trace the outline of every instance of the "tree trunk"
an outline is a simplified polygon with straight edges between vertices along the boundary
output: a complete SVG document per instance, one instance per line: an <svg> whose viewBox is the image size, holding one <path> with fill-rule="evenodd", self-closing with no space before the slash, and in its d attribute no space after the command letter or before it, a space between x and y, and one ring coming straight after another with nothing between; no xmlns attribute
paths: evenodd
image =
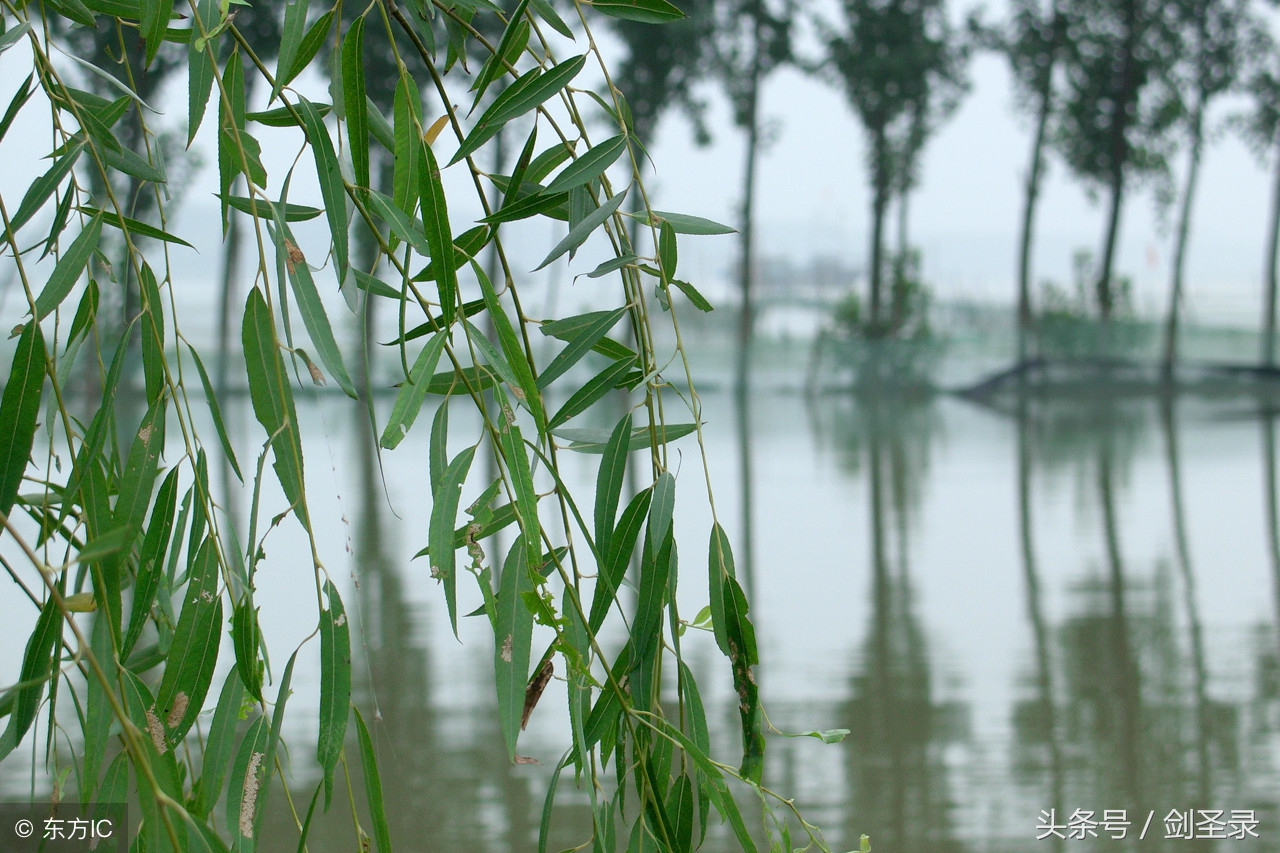
<svg viewBox="0 0 1280 853"><path fill-rule="evenodd" d="M761 61L762 21L757 14L753 29L752 58L747 89L746 118L747 139L742 190L741 253L739 269L739 285L741 301L737 346L736 382L740 394L746 391L749 357L754 321L754 308L752 298L754 271L753 258L755 177L759 144L759 128L758 111Z"/></svg>
<svg viewBox="0 0 1280 853"><path fill-rule="evenodd" d="M1263 310L1264 316L1264 330L1262 346L1262 363L1268 367L1273 366L1275 354L1276 311L1277 293L1277 264L1280 259L1280 150L1276 157L1275 173L1268 235L1267 255L1264 272L1265 290Z"/></svg>
<svg viewBox="0 0 1280 853"><path fill-rule="evenodd" d="M1036 132L1033 144L1031 160L1027 178L1019 248L1018 275L1018 354L1020 362L1026 359L1026 337L1032 321L1032 311L1030 297L1031 259L1034 220L1044 166L1044 148L1052 102L1051 89L1047 86L1040 94L1041 100L1038 112ZM1046 81L1052 81L1052 63L1045 76Z"/></svg>
<svg viewBox="0 0 1280 853"><path fill-rule="evenodd" d="M883 226L890 193L885 134L884 128L878 128L874 137L873 188L872 219L873 223L871 239L869 280L870 284L870 309L867 325L869 333L874 336L881 333L882 274L883 270Z"/></svg>
<svg viewBox="0 0 1280 853"><path fill-rule="evenodd" d="M1120 217L1123 201L1125 169L1129 155L1129 147L1126 135L1129 123L1128 110L1136 95L1134 72L1138 12L1135 0L1127 0L1124 11L1125 25L1125 36L1119 59L1122 64L1112 126L1111 159L1111 201L1101 266L1097 286L1097 297L1101 319L1105 322L1109 320L1113 310L1112 273Z"/></svg>
<svg viewBox="0 0 1280 853"><path fill-rule="evenodd" d="M1176 355L1179 306L1182 300L1186 250L1188 245L1191 214L1203 147L1203 95L1197 99L1191 118L1190 132L1191 142L1187 176L1180 210L1173 264L1169 304L1165 332L1165 341L1162 370L1165 383L1172 383Z"/></svg>

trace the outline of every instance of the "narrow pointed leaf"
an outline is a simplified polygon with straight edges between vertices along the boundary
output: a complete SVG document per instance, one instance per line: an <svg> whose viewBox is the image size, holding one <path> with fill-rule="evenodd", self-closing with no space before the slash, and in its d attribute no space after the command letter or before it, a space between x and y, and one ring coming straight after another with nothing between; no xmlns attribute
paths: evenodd
<svg viewBox="0 0 1280 853"><path fill-rule="evenodd" d="M627 195L626 190L615 195L589 214L575 226L567 234L535 269L535 271L542 269L566 253L581 246L591 234L616 212Z"/></svg>
<svg viewBox="0 0 1280 853"><path fill-rule="evenodd" d="M548 424L550 430L556 429L574 417L584 412L616 387L621 378L633 367L629 360L614 361L576 391L551 418Z"/></svg>
<svg viewBox="0 0 1280 853"><path fill-rule="evenodd" d="M454 546L454 526L456 522L462 485L465 481L476 450L474 445L463 450L452 460L443 473L441 487L434 495L429 523L429 558L432 576L441 581L444 588L450 623L453 633L457 636L456 567L456 550Z"/></svg>
<svg viewBox="0 0 1280 853"><path fill-rule="evenodd" d="M607 313L585 328L568 343L570 344L552 360L538 377L537 386L544 389L552 382L575 364L593 348L597 342L607 334L626 313L627 309L623 307Z"/></svg>
<svg viewBox="0 0 1280 853"><path fill-rule="evenodd" d="M590 149L563 170L547 187L548 192L567 191L572 188L583 185L597 178L617 160L626 149L626 136L618 135L602 142Z"/></svg>
<svg viewBox="0 0 1280 853"><path fill-rule="evenodd" d="M380 441L382 448L393 449L400 443L416 419L429 389L429 385L447 339L441 332L433 337L419 354L412 367L409 375L399 389L390 415Z"/></svg>
<svg viewBox="0 0 1280 853"><path fill-rule="evenodd" d="M354 709L366 796L374 829L374 838L378 853L392 853L391 841L388 821L383 794L382 783L373 742L367 727L358 709Z"/></svg>
<svg viewBox="0 0 1280 853"><path fill-rule="evenodd" d="M352 23L343 41L341 52L343 98L346 115L348 137L356 186L370 188L369 123L364 67L363 43L364 15Z"/></svg>
<svg viewBox="0 0 1280 853"><path fill-rule="evenodd" d="M326 580L324 589L327 605L320 618L321 658L321 678L319 731L317 743L317 759L323 769L325 785L325 807L327 812L331 801L334 771L343 747L348 720L351 690L351 667L350 628L340 594L332 582Z"/></svg>
<svg viewBox="0 0 1280 853"><path fill-rule="evenodd" d="M243 483L243 477L226 429L217 398L203 363L194 347L187 346L193 357L204 391L207 405L226 458L237 478Z"/></svg>
<svg viewBox="0 0 1280 853"><path fill-rule="evenodd" d="M102 226L101 217L94 217L62 255L49 279L36 300L36 320L42 319L55 310L70 293L79 279L89 259L98 247Z"/></svg>
<svg viewBox="0 0 1280 853"><path fill-rule="evenodd" d="M182 608L157 696L157 708L165 727L166 739L170 746L179 743L193 724L201 709L212 679L217 658L223 611L219 587L219 567L217 553L212 539L205 539L192 562L191 575L182 597Z"/></svg>
<svg viewBox="0 0 1280 853"><path fill-rule="evenodd" d="M419 191L424 229L436 272L442 322L447 327L453 324L457 312L457 295L458 289L456 263L444 189L441 181L440 168L430 145L424 141L418 146L422 159L419 176Z"/></svg>
<svg viewBox="0 0 1280 853"><path fill-rule="evenodd" d="M0 402L0 515L8 517L17 498L19 487L32 450L40 408L41 395L46 373L46 351L39 324L28 321L20 336Z"/></svg>
<svg viewBox="0 0 1280 853"><path fill-rule="evenodd" d="M523 593L532 592L534 585L528 569L525 551L525 539L522 535L516 539L504 563L500 590L497 600L494 659L500 726L510 761L514 762L529 672L533 615L523 602Z"/></svg>
<svg viewBox="0 0 1280 853"><path fill-rule="evenodd" d="M348 268L349 244L348 238L346 196L342 177L337 157L327 130L314 105L304 98L299 98L297 108L302 118L308 141L311 147L322 196L332 235L336 275L341 286Z"/></svg>
<svg viewBox="0 0 1280 853"><path fill-rule="evenodd" d="M290 285L309 336L324 365L345 393L354 400L358 397L354 384L348 373L331 325L307 263L303 260L295 263L286 263ZM291 232L285 224L285 237L292 245L297 245Z"/></svg>
<svg viewBox="0 0 1280 853"><path fill-rule="evenodd" d="M201 774L193 792L193 815L202 820L207 817L220 797L235 745L235 736L244 690L237 672L231 669L227 674L209 726Z"/></svg>

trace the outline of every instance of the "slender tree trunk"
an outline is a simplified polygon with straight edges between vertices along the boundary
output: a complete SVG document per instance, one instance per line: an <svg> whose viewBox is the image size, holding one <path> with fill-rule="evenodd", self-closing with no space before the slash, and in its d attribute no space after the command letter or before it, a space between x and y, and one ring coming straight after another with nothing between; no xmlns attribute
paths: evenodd
<svg viewBox="0 0 1280 853"><path fill-rule="evenodd" d="M894 329L899 329L906 320L906 296L905 286L908 273L908 253L909 249L908 234L910 189L907 184L905 174L898 191L898 203L897 244L893 267L894 273L891 285L892 289L891 298L892 309L891 324Z"/></svg>
<svg viewBox="0 0 1280 853"><path fill-rule="evenodd" d="M1018 355L1020 363L1027 357L1027 335L1032 322L1032 311L1030 295L1032 243L1035 213L1044 166L1044 150L1052 104L1051 88L1047 86L1040 94L1036 131L1027 178L1019 248L1018 273ZM1045 74L1045 78L1051 85L1052 64Z"/></svg>
<svg viewBox="0 0 1280 853"><path fill-rule="evenodd" d="M1185 260L1189 237L1191 215L1203 148L1203 113L1204 103L1202 95L1197 101L1191 116L1190 133L1190 147L1188 169L1179 215L1166 326L1162 372L1165 383L1172 383L1176 356L1179 307L1183 297Z"/></svg>
<svg viewBox="0 0 1280 853"><path fill-rule="evenodd" d="M1111 198L1098 280L1096 288L1096 296L1101 319L1105 322L1110 319L1114 305L1112 286L1112 271L1123 201L1124 183L1122 168L1116 170L1112 177Z"/></svg>
<svg viewBox="0 0 1280 853"><path fill-rule="evenodd" d="M758 111L761 61L762 21L757 14L753 30L752 59L747 90L746 119L747 140L742 189L741 254L739 270L739 283L741 303L738 332L737 349L736 383L740 393L745 392L749 365L750 349L754 323L753 288L754 268L753 257L755 177L759 145L759 126Z"/></svg>
<svg viewBox="0 0 1280 853"><path fill-rule="evenodd" d="M1275 355L1275 346L1278 261L1280 261L1280 150L1277 150L1269 225L1266 261L1264 270L1265 290L1263 310L1264 316L1264 329L1262 345L1262 363L1269 367L1274 365Z"/></svg>
<svg viewBox="0 0 1280 853"><path fill-rule="evenodd" d="M871 239L869 280L870 284L870 312L867 326L872 335L880 335L881 320L883 256L883 234L884 220L890 193L885 134L883 127L876 130L874 142L873 187L872 219L873 223Z"/></svg>
<svg viewBox="0 0 1280 853"><path fill-rule="evenodd" d="M1127 138L1129 106L1136 97L1134 71L1138 13L1136 0L1126 0L1124 7L1125 36L1120 58L1122 65L1118 91L1114 103L1111 145L1111 201L1101 266L1097 286L1097 297L1101 319L1105 322L1110 319L1114 305L1114 295L1112 291L1112 273L1125 185L1125 171L1130 151Z"/></svg>

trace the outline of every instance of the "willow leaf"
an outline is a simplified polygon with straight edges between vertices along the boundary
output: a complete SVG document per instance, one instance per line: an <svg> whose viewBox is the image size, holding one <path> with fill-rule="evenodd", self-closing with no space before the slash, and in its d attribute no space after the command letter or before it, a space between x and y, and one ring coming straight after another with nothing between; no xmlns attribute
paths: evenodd
<svg viewBox="0 0 1280 853"><path fill-rule="evenodd" d="M76 238L62 255L45 285L36 300L36 319L41 320L57 308L70 293L79 279L89 259L98 247L102 226L102 217L95 216Z"/></svg>
<svg viewBox="0 0 1280 853"><path fill-rule="evenodd" d="M46 352L41 329L37 323L29 322L24 326L16 348L9 374L0 401L0 515L8 517L17 498L19 487L32 450L40 408L41 395L46 373Z"/></svg>
<svg viewBox="0 0 1280 853"><path fill-rule="evenodd" d="M393 449L402 441L418 415L446 342L446 335L440 333L433 337L419 354L406 379L400 386L389 418L380 441L381 446L387 449Z"/></svg>
<svg viewBox="0 0 1280 853"><path fill-rule="evenodd" d="M345 279L348 268L349 248L346 199L344 184L337 157L327 130L314 105L304 98L299 98L297 108L302 118L308 141L311 147L322 196L331 231L336 274L340 286Z"/></svg>
<svg viewBox="0 0 1280 853"><path fill-rule="evenodd" d="M369 121L364 68L363 33L365 19L363 15L352 23L342 43L341 58L343 97L351 155L356 186L370 188Z"/></svg>
<svg viewBox="0 0 1280 853"><path fill-rule="evenodd" d="M624 190L611 198L571 228L566 237L561 240L535 269L535 271L542 269L566 253L582 245L590 235L617 211L628 193Z"/></svg>
<svg viewBox="0 0 1280 853"><path fill-rule="evenodd" d="M514 762L529 672L533 615L524 602L522 594L533 591L534 585L527 565L525 539L521 535L515 541L504 562L500 589L497 601L497 617L495 627L494 665L497 688L499 720L509 760Z"/></svg>
<svg viewBox="0 0 1280 853"><path fill-rule="evenodd" d="M223 609L218 587L220 578L217 552L212 539L205 539L193 561L189 580L182 597L183 605L157 695L157 707L165 726L166 740L171 745L181 741L199 714L212 679L217 659Z"/></svg>
<svg viewBox="0 0 1280 853"><path fill-rule="evenodd" d="M354 709L366 795L374 830L374 836L378 853L391 853L391 840L383 793L382 784L373 742L367 727L358 709Z"/></svg>
<svg viewBox="0 0 1280 853"><path fill-rule="evenodd" d="M290 284L309 336L314 344L322 362L346 394L354 400L359 397L348 373L331 325L305 258L296 262L286 262ZM293 246L297 244L288 226L284 225L286 241Z"/></svg>
<svg viewBox="0 0 1280 853"><path fill-rule="evenodd" d="M344 744L349 712L351 689L351 668L350 629L340 594L331 581L325 581L324 591L328 606L320 615L321 657L321 677L319 731L317 743L317 758L323 770L325 787L325 808L327 812L331 801L334 771Z"/></svg>
<svg viewBox="0 0 1280 853"><path fill-rule="evenodd" d="M454 547L454 530L460 499L461 490L476 450L474 445L463 450L452 460L443 473L440 489L434 493L429 523L429 559L432 576L440 580L443 584L452 632L457 636L456 551Z"/></svg>

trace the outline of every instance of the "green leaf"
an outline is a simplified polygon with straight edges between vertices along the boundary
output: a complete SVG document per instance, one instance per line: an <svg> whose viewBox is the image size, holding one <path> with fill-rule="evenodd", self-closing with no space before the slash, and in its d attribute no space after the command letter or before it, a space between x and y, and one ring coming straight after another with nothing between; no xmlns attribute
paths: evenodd
<svg viewBox="0 0 1280 853"><path fill-rule="evenodd" d="M647 488L635 496L628 505L608 538L608 549L599 549L604 556L588 620L592 633L598 631L603 624L610 606L616 599L641 530L650 507L653 489Z"/></svg>
<svg viewBox="0 0 1280 853"><path fill-rule="evenodd" d="M230 848L236 853L251 853L255 850L257 833L256 829L261 811L261 802L266 798L268 782L273 769L266 761L270 737L270 729L266 717L258 716L250 725L241 742L232 765L226 800L226 820L228 830L234 840Z"/></svg>
<svg viewBox="0 0 1280 853"><path fill-rule="evenodd" d="M665 539L672 523L676 484L675 477L668 471L663 471L656 480L653 486L653 498L649 521L652 543L655 550Z"/></svg>
<svg viewBox="0 0 1280 853"><path fill-rule="evenodd" d="M496 212L478 221L494 225L528 218L548 212L565 206L568 198L567 193L546 194L544 191L524 196L518 200L505 204Z"/></svg>
<svg viewBox="0 0 1280 853"><path fill-rule="evenodd" d="M158 228L128 217L123 217L113 211L106 211L87 206L81 206L76 209L88 216L101 218L103 224L111 226L126 232L135 240L142 236L195 249L192 245L186 241Z"/></svg>
<svg viewBox="0 0 1280 853"><path fill-rule="evenodd" d="M213 46L199 34L212 32L218 23L218 0L199 0L194 4L196 16L192 25L196 37L189 40L188 49L189 95L188 102L189 114L187 147L191 145L201 124L212 89L215 67Z"/></svg>
<svg viewBox="0 0 1280 853"><path fill-rule="evenodd" d="M678 257L677 241L675 229L670 222L665 220L660 223L659 238L659 261L665 277L665 281L669 282L673 280L676 272Z"/></svg>
<svg viewBox="0 0 1280 853"><path fill-rule="evenodd" d="M226 459L230 465L237 478L243 483L243 477L226 429L217 398L203 363L194 347L188 344L188 348L194 359L204 391L207 404Z"/></svg>
<svg viewBox="0 0 1280 853"><path fill-rule="evenodd" d="M758 784L762 777L765 745L763 731L763 714L759 701L758 688L750 668L759 662L753 626L748 617L748 604L734 574L732 551L723 530L717 523L712 530L709 564L712 615L717 642L730 660L735 690L739 697L743 750L743 760L740 772L743 777ZM717 597L721 603L717 608Z"/></svg>
<svg viewBox="0 0 1280 853"><path fill-rule="evenodd" d="M358 709L354 709L367 800L373 825L376 845L379 853L391 853L391 841L381 781L373 742L367 727Z"/></svg>
<svg viewBox="0 0 1280 853"><path fill-rule="evenodd" d="M254 607L250 596L246 595L242 601L234 607L232 621L232 635L238 673L251 698L256 702L262 702L263 667L259 657L259 648L261 637L258 619L258 609Z"/></svg>
<svg viewBox="0 0 1280 853"><path fill-rule="evenodd" d="M491 138L508 122L536 108L567 86L582 69L586 60L585 54L565 61L544 72L539 68L534 68L507 87L494 101L485 112L461 145L449 165L463 160Z"/></svg>
<svg viewBox="0 0 1280 853"><path fill-rule="evenodd" d="M358 399L358 394L346 368L329 320L307 263L303 260L295 263L286 262L289 281L306 329L324 365L346 394L353 399ZM289 242L296 246L297 242L286 224L283 233Z"/></svg>
<svg viewBox="0 0 1280 853"><path fill-rule="evenodd" d="M212 539L205 539L192 562L190 578L182 597L183 605L166 663L165 672L157 693L157 707L165 726L167 743L174 745L181 742L201 711L205 697L212 680L218 652L223 609L219 588L219 565L217 552Z"/></svg>
<svg viewBox="0 0 1280 853"><path fill-rule="evenodd" d="M269 309L260 291L255 287L248 296L242 329L242 341L252 405L257 419L271 438L275 461L274 467L290 505L305 529L310 529L303 488L304 478L302 450L297 430L297 416L284 364L277 347L274 326Z"/></svg>
<svg viewBox="0 0 1280 853"><path fill-rule="evenodd" d="M424 231L416 219L399 208L393 200L373 190L366 192L366 203L371 212L390 226L391 232L394 236L412 246L416 252L424 256L431 255L431 248Z"/></svg>
<svg viewBox="0 0 1280 853"><path fill-rule="evenodd" d="M528 22L525 18L525 12L530 0L520 0L508 19L507 25L496 49L484 66L473 88L476 92L471 109L472 113L480 102L491 83L504 73L504 62L510 61L509 54L515 52L518 57L519 50L513 51L513 46L519 41L527 42L529 34ZM523 39L519 37L523 29Z"/></svg>
<svg viewBox="0 0 1280 853"><path fill-rule="evenodd" d="M323 211L317 208L289 203L284 204L283 217L278 216L278 204L263 202L257 199L238 196L225 196L222 200L235 209L255 217L270 220L281 218L286 222L308 221L321 215Z"/></svg>
<svg viewBox="0 0 1280 853"><path fill-rule="evenodd" d="M19 744L35 718L46 683L52 676L53 654L61 636L62 615L51 596L46 602L28 639L19 678L19 687L7 727L0 737L0 760L7 756Z"/></svg>
<svg viewBox="0 0 1280 853"><path fill-rule="evenodd" d="M121 647L121 657L127 659L149 619L151 610L163 573L163 559L167 550L176 509L178 468L173 468L161 484L145 534L139 560L128 629Z"/></svg>
<svg viewBox="0 0 1280 853"><path fill-rule="evenodd" d="M344 281L348 267L348 241L346 195L338 160L326 128L315 107L305 98L300 97L297 108L302 118L308 141L311 147L322 196L331 231L336 272L339 285Z"/></svg>
<svg viewBox="0 0 1280 853"><path fill-rule="evenodd" d="M704 312L709 312L714 310L714 306L691 284L687 282L679 280L674 280L671 283L681 290L690 300L697 309Z"/></svg>
<svg viewBox="0 0 1280 853"><path fill-rule="evenodd" d="M538 184L563 163L570 159L574 151L572 143L560 142L533 159L529 165L523 177L522 181Z"/></svg>
<svg viewBox="0 0 1280 853"><path fill-rule="evenodd" d="M416 419L429 388L429 382L444 349L447 337L444 333L438 333L420 352L411 369L409 375L399 389L390 415L380 441L381 446L387 449L393 449L400 443Z"/></svg>
<svg viewBox="0 0 1280 853"><path fill-rule="evenodd" d="M453 535L460 499L461 490L477 448L473 445L460 452L449 464L444 471L440 488L434 492L429 523L429 559L432 576L443 583L450 623L456 638L457 632L456 570L456 552Z"/></svg>
<svg viewBox="0 0 1280 853"><path fill-rule="evenodd" d="M194 787L192 801L192 813L197 819L205 820L221 795L224 779L229 767L235 745L235 736L242 704L244 689L237 672L233 670L227 673L209 726L200 778Z"/></svg>
<svg viewBox="0 0 1280 853"><path fill-rule="evenodd" d="M458 286L452 233L449 221L445 194L441 179L439 166L430 145L423 140L417 149L421 152L422 161L419 174L419 189L424 229L436 271L442 321L445 327L452 325L456 316Z"/></svg>
<svg viewBox="0 0 1280 853"><path fill-rule="evenodd" d="M306 20L308 15L310 0L296 0L285 5L283 22L278 50L275 80L268 102L273 102L279 95L284 86L288 83L290 72L295 65L306 29Z"/></svg>
<svg viewBox="0 0 1280 853"><path fill-rule="evenodd" d="M439 405L433 419L428 451L429 455L429 466L430 486L433 496L443 487L445 472L448 466L447 445L449 404L447 399Z"/></svg>
<svg viewBox="0 0 1280 853"><path fill-rule="evenodd" d="M146 59L144 68L149 67L154 60L165 35L165 31L173 12L173 0L144 0L141 5L142 13L140 31L146 43ZM88 16L92 21L92 14Z"/></svg>
<svg viewBox="0 0 1280 853"><path fill-rule="evenodd" d="M83 150L85 143L81 141L72 145L56 160L50 169L30 184L16 212L11 216L7 235L12 236L40 209L61 183L75 164Z"/></svg>
<svg viewBox="0 0 1280 853"><path fill-rule="evenodd" d="M0 35L0 54L2 54L15 44L19 40L31 29L32 25L30 21L23 21L18 25ZM0 131L0 139L4 136ZM30 76L27 81L30 82Z"/></svg>
<svg viewBox="0 0 1280 853"><path fill-rule="evenodd" d="M302 71L308 67L326 41L335 19L334 9L330 9L318 18L306 31L300 40L291 62L286 66L283 61L283 54L278 64L276 84L269 102L274 100L282 89L293 81ZM293 26L305 24L307 2L304 0L300 23Z"/></svg>
<svg viewBox="0 0 1280 853"><path fill-rule="evenodd" d="M578 247L620 207L628 191L624 190L611 198L573 227L540 264L533 271L542 269L566 253Z"/></svg>
<svg viewBox="0 0 1280 853"><path fill-rule="evenodd" d="M616 519L619 501L625 479L627 462L627 446L633 423L633 416L629 411L615 426L608 438L597 475L594 515L595 541L599 552L603 555L608 553L610 540Z"/></svg>
<svg viewBox="0 0 1280 853"><path fill-rule="evenodd" d="M575 338L585 328L610 312L598 311L552 321L545 322L539 327L542 334L554 337L567 343ZM601 338L592 349L612 360L627 360L634 366L638 356L634 351L622 344L607 338Z"/></svg>
<svg viewBox="0 0 1280 853"><path fill-rule="evenodd" d="M609 332L626 313L627 309L623 307L605 314L586 327L570 341L568 346L557 355L538 377L537 384L540 389L545 388L594 348L595 344Z"/></svg>
<svg viewBox="0 0 1280 853"><path fill-rule="evenodd" d="M397 207L408 215L412 215L419 197L421 161L416 151L420 144L421 102L418 86L403 68L394 93L393 108L394 148L393 169L393 199Z"/></svg>
<svg viewBox="0 0 1280 853"><path fill-rule="evenodd" d="M454 241L454 250L455 268L473 259L489 242L494 232L485 225L479 225L460 234ZM413 281L438 280L437 265L433 261L413 277ZM484 307L483 301L464 303L464 316L468 317L472 316Z"/></svg>
<svg viewBox="0 0 1280 853"><path fill-rule="evenodd" d="M36 300L36 319L41 320L57 308L70 293L79 279L89 259L98 247L102 226L102 217L94 217L61 256L49 279Z"/></svg>
<svg viewBox="0 0 1280 853"><path fill-rule="evenodd" d="M13 121L34 91L32 84L34 77L34 72L28 76L12 98L3 116L0 120L0 141L4 138ZM30 22L24 22L22 26L9 32L11 33L30 27Z"/></svg>
<svg viewBox="0 0 1280 853"><path fill-rule="evenodd" d="M668 222L677 234L682 234L700 236L724 235L736 233L735 229L729 227L705 218L690 215L659 211L653 211L653 218L649 220L648 224L658 224L663 221Z"/></svg>
<svg viewBox="0 0 1280 853"><path fill-rule="evenodd" d="M321 664L321 676L319 730L317 745L317 759L323 769L325 788L325 808L327 812L331 801L334 771L343 748L349 713L351 689L351 667L350 628L340 594L332 582L325 580L324 591L328 606L320 614Z"/></svg>
<svg viewBox="0 0 1280 853"><path fill-rule="evenodd" d="M39 324L29 321L24 327L16 348L9 375L0 398L0 515L7 517L11 514L32 449L40 410L41 395L46 373L46 350Z"/></svg>
<svg viewBox="0 0 1280 853"><path fill-rule="evenodd" d="M370 188L369 122L364 69L363 41L364 15L352 22L342 43L341 54L343 97L351 156L356 186Z"/></svg>
<svg viewBox="0 0 1280 853"><path fill-rule="evenodd" d="M516 380L513 390L528 410L532 413L540 435L546 432L546 416L539 387L513 325L498 300L497 294L483 269L473 260L471 264L480 284L483 297L503 352Z"/></svg>
<svg viewBox="0 0 1280 853"><path fill-rule="evenodd" d="M692 842L694 803L693 788L688 776L681 773L667 795L666 807L675 835L673 839L673 853L690 853Z"/></svg>
<svg viewBox="0 0 1280 853"><path fill-rule="evenodd" d="M697 431L697 425L690 422L680 424L659 424L652 431L646 426L638 427L632 432L627 451L647 449L653 446L653 439L656 432L658 447ZM552 432L556 437L569 441L568 449L584 453L598 454L605 451L608 434L606 430L587 428L578 429L561 428Z"/></svg>
<svg viewBox="0 0 1280 853"><path fill-rule="evenodd" d="M680 20L687 17L680 9L665 0L585 0L586 4L609 16L642 23L659 24Z"/></svg>
<svg viewBox="0 0 1280 853"><path fill-rule="evenodd" d="M549 0L531 0L530 4L541 19L545 21L558 33L571 41L576 39L572 30L559 15Z"/></svg>
<svg viewBox="0 0 1280 853"><path fill-rule="evenodd" d="M534 591L534 583L529 573L525 551L525 538L521 535L515 541L504 562L500 589L497 601L497 617L495 628L494 666L497 685L498 708L500 724L509 759L514 762L529 672L533 616L522 599L522 593Z"/></svg>
<svg viewBox="0 0 1280 853"><path fill-rule="evenodd" d="M727 535L719 523L715 523L711 532L708 563L709 581L709 602L715 639L722 653L726 656L730 656L729 639L724 604L724 592L726 579L734 577L735 571L731 546Z"/></svg>
<svg viewBox="0 0 1280 853"><path fill-rule="evenodd" d="M271 127L286 128L301 126L296 115L296 110L288 106L268 110L248 113L245 119ZM322 119L332 111L332 106L325 104L314 104L316 111Z"/></svg>
<svg viewBox="0 0 1280 853"><path fill-rule="evenodd" d="M547 187L547 192L560 192L584 185L597 178L620 157L626 149L626 136L618 135L599 144L587 151L559 174Z"/></svg>
<svg viewBox="0 0 1280 853"><path fill-rule="evenodd" d="M631 360L619 360L612 363L576 391L570 397L549 421L548 428L554 430L574 417L586 411L599 400L616 387L618 382L632 367Z"/></svg>

